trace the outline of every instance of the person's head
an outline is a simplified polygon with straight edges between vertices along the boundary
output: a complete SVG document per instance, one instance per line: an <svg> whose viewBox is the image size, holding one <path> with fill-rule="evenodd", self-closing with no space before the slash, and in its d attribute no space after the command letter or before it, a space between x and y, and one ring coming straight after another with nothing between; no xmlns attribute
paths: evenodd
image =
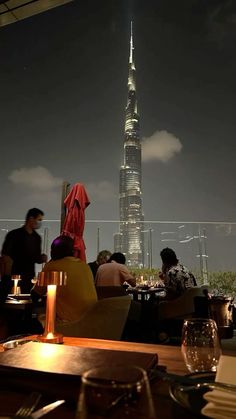
<svg viewBox="0 0 236 419"><path fill-rule="evenodd" d="M125 255L119 252L117 252L113 253L110 257L109 262L114 261L121 264L125 264L126 262L126 260Z"/></svg>
<svg viewBox="0 0 236 419"><path fill-rule="evenodd" d="M97 256L97 261L98 265L101 265L107 262L109 259L111 255L111 252L107 250L103 250L99 252Z"/></svg>
<svg viewBox="0 0 236 419"><path fill-rule="evenodd" d="M52 260L56 260L61 259L68 256L73 256L74 249L73 248L74 241L70 237L62 235L53 240L53 241L51 245L51 256Z"/></svg>
<svg viewBox="0 0 236 419"><path fill-rule="evenodd" d="M164 248L160 253L160 254L163 264L164 265L168 267L175 266L178 264L178 260L174 251L171 249L167 247L168 248Z"/></svg>
<svg viewBox="0 0 236 419"><path fill-rule="evenodd" d="M33 230L38 229L42 226L41 225L43 218L44 215L43 211L37 208L32 208L28 210L25 221L26 225Z"/></svg>

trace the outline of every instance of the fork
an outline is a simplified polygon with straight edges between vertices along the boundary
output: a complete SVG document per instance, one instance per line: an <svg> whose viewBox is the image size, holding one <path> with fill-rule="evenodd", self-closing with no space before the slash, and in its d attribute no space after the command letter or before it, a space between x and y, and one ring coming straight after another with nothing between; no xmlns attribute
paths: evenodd
<svg viewBox="0 0 236 419"><path fill-rule="evenodd" d="M12 419L17 419L30 417L31 414L35 408L39 401L41 397L41 394L37 392L32 392L29 396L23 403L22 405L17 411L11 418Z"/></svg>
<svg viewBox="0 0 236 419"><path fill-rule="evenodd" d="M178 384L179 389L183 392L197 389L206 388L219 389L223 391L232 392L236 394L236 385L226 383L218 382L213 382L203 381L204 377L199 378L200 382L196 382L198 379L198 377L192 378L189 376L181 376L176 374L168 373L166 371L156 368L152 369L149 378L150 381L156 378L160 378L164 381L166 381L174 384Z"/></svg>

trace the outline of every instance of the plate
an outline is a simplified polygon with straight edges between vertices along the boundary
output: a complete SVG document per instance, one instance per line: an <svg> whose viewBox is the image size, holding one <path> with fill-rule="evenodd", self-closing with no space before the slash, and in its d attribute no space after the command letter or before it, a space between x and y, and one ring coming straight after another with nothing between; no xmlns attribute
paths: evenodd
<svg viewBox="0 0 236 419"><path fill-rule="evenodd" d="M11 340L6 342L2 344L4 351L8 350L13 349L19 346L27 343L31 341L32 341L32 339L25 337L26 338Z"/></svg>
<svg viewBox="0 0 236 419"><path fill-rule="evenodd" d="M197 389L182 391L181 390L184 386L179 383L172 383L169 389L170 395L174 401L192 413L197 415L201 415L201 409L205 406L207 402L203 397L204 394L210 390L207 388ZM211 372L206 372L204 373L194 373L187 376L193 379L193 383L210 382L215 382L215 373Z"/></svg>

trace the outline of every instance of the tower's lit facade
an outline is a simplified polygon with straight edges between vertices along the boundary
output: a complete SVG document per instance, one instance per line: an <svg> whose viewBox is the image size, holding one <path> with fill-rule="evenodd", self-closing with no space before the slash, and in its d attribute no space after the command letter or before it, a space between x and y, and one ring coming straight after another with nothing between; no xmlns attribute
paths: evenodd
<svg viewBox="0 0 236 419"><path fill-rule="evenodd" d="M141 151L140 134L139 117L137 108L136 87L136 72L134 60L134 52L132 28L132 22L131 25L130 49L129 62L128 87L128 92L125 121L124 156L124 161L121 167L120 172L119 209L120 207L120 232L115 235L115 250L124 253L126 257L127 264L131 266L143 266L144 251L143 236L143 221L144 219L142 207L142 187L141 180L142 176L141 165Z"/></svg>

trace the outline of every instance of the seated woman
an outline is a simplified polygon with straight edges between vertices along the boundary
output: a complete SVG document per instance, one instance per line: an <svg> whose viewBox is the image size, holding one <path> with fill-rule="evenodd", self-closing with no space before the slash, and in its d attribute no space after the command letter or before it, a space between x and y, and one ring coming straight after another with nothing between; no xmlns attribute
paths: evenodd
<svg viewBox="0 0 236 419"><path fill-rule="evenodd" d="M77 258L73 257L73 241L70 237L64 236L58 236L53 242L51 246L51 260L45 264L43 271L62 271L67 272L67 285L57 288L56 314L59 321L69 322L78 321L83 315L97 300L97 296L92 273L88 265L84 262ZM32 294L36 293L40 295L46 294L46 289L37 285L32 289Z"/></svg>
<svg viewBox="0 0 236 419"><path fill-rule="evenodd" d="M166 295L163 299L161 296L152 316L154 325L153 326L156 335L154 339L159 343L166 343L171 336L175 338L181 335L182 323L181 317L187 308L187 316L190 315L189 308L189 303L187 307L184 301L181 301L180 306L178 302L178 298L184 295L186 290L197 285L196 281L193 275L186 267L179 263L175 253L171 248L164 248L160 254L162 261L162 270L159 276L163 280L166 290ZM187 301L192 301L188 299Z"/></svg>
<svg viewBox="0 0 236 419"><path fill-rule="evenodd" d="M173 299L178 297L183 294L186 289L192 287L197 286L196 280L194 276L186 267L179 263L175 253L172 249L168 248L164 248L160 254L162 261L162 271L160 277L163 281L165 285L166 289L166 299Z"/></svg>

